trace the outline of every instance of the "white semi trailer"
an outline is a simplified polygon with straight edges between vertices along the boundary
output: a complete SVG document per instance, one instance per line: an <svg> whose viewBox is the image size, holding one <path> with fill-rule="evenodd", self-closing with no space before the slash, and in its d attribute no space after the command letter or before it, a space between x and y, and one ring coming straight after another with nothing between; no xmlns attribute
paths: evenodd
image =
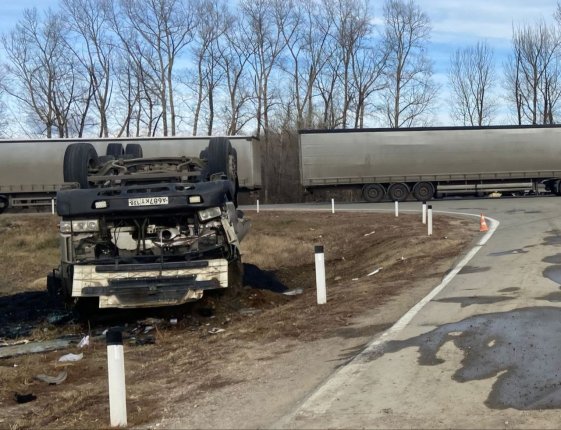
<svg viewBox="0 0 561 430"><path fill-rule="evenodd" d="M99 156L114 155L121 151L136 155L139 146L144 157L175 157L179 156L196 157L208 146L210 136L202 137L159 137L80 139L0 140L0 214L5 208L50 205L58 190L64 188L79 187L79 185L65 181L65 152L72 143L89 142L94 146ZM261 188L261 157L259 140L252 136L230 136L228 138L237 154L239 188L241 192L255 192Z"/></svg>
<svg viewBox="0 0 561 430"><path fill-rule="evenodd" d="M561 195L561 126L495 126L491 127L458 127L391 129L326 130L301 130L299 134L301 182L306 189L348 186L361 187L363 199L370 202L376 202L386 199L393 201L403 201L411 195L421 201L449 194L464 194L483 195L494 192L513 192L538 191L539 186L545 186L546 190Z"/></svg>

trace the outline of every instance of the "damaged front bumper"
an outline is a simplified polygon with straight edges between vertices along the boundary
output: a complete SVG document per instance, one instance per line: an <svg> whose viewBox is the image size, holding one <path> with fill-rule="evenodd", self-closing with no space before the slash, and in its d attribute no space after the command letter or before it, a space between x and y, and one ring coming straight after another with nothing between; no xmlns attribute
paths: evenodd
<svg viewBox="0 0 561 430"><path fill-rule="evenodd" d="M176 305L201 299L205 290L224 288L228 288L228 261L224 259L205 260L163 263L141 264L97 265L73 265L72 297L99 297L99 308L120 308L151 307L171 305Z"/></svg>

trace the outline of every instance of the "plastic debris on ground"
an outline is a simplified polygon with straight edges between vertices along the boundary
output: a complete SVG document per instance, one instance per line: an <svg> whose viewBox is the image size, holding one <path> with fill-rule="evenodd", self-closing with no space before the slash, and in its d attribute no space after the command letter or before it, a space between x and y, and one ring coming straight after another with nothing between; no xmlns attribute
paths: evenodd
<svg viewBox="0 0 561 430"><path fill-rule="evenodd" d="M60 357L58 361L61 362L76 362L82 360L83 356L83 353L77 354L69 353Z"/></svg>
<svg viewBox="0 0 561 430"><path fill-rule="evenodd" d="M382 267L380 267L378 268L366 275L367 276L371 276L377 274L381 269L382 271Z"/></svg>
<svg viewBox="0 0 561 430"><path fill-rule="evenodd" d="M209 330L208 329L208 333L213 334L217 334L225 331L226 330L222 328L218 328L214 327Z"/></svg>
<svg viewBox="0 0 561 430"><path fill-rule="evenodd" d="M66 380L68 375L66 371L61 371L58 375L54 376L52 376L44 374L39 374L35 376L34 375L34 379L44 382L50 385L56 385L60 384Z"/></svg>
<svg viewBox="0 0 561 430"><path fill-rule="evenodd" d="M303 289L301 288L297 288L295 289L289 290L282 293L284 295L290 296L299 295L303 293Z"/></svg>
<svg viewBox="0 0 561 430"><path fill-rule="evenodd" d="M90 336L88 335L84 336L78 344L79 349L80 348L83 348L90 345Z"/></svg>

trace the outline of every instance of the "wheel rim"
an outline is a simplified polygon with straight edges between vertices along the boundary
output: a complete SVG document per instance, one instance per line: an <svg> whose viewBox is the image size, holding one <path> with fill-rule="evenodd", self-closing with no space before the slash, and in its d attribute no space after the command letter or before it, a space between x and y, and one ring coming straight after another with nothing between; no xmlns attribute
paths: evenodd
<svg viewBox="0 0 561 430"><path fill-rule="evenodd" d="M409 192L405 184L393 184L388 191L388 192L392 201L401 201L405 200Z"/></svg>
<svg viewBox="0 0 561 430"><path fill-rule="evenodd" d="M377 202L381 200L384 196L385 192L384 188L378 184L368 184L363 189L363 195L365 199L370 202Z"/></svg>
<svg viewBox="0 0 561 430"><path fill-rule="evenodd" d="M418 183L414 189L414 194L418 201L419 200L425 201L426 200L430 200L434 194L434 189L432 185L433 184L428 183L424 182L426 183Z"/></svg>

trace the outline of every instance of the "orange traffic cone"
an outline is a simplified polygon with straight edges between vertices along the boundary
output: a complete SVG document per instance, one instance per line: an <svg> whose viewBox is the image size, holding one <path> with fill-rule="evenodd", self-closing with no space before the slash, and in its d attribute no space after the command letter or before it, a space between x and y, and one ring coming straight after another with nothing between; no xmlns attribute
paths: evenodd
<svg viewBox="0 0 561 430"><path fill-rule="evenodd" d="M481 214L480 221L480 232L484 232L488 231L488 227L487 225L483 214Z"/></svg>

